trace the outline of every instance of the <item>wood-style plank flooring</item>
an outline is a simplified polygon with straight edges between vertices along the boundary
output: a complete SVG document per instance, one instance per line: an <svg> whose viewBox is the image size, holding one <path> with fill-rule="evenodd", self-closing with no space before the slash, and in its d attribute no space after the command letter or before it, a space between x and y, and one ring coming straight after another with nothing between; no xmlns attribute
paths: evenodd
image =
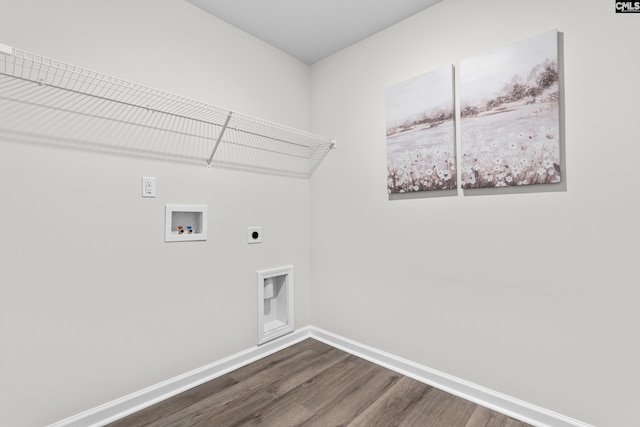
<svg viewBox="0 0 640 427"><path fill-rule="evenodd" d="M308 339L302 342L110 424L109 427L151 426L156 427L216 427L261 425L281 427L294 426L348 426L379 427L402 426L437 427L525 427L529 425L414 380L312 339Z"/></svg>

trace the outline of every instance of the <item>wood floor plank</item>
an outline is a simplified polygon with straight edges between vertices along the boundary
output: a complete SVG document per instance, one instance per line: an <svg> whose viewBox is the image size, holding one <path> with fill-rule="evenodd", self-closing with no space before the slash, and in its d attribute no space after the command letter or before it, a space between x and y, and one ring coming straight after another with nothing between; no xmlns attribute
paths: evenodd
<svg viewBox="0 0 640 427"><path fill-rule="evenodd" d="M331 348L326 352L319 354L312 358L306 359L304 369L282 369L278 372L273 370L273 374L281 376L277 380L278 389L273 389L272 392L277 397L310 381L316 376L324 372L329 369L334 369L335 366L353 357L346 353L334 348ZM238 379L233 373L232 375L234 379Z"/></svg>
<svg viewBox="0 0 640 427"><path fill-rule="evenodd" d="M317 426L321 427L347 425L352 422L400 379L401 375L360 359L362 367L348 375L344 375L341 379L319 395L317 393L310 395L311 399L304 403L305 407L314 411L314 415L304 422L305 426Z"/></svg>
<svg viewBox="0 0 640 427"><path fill-rule="evenodd" d="M493 424L493 420L495 419L498 414L493 411L489 409L484 407L478 406L470 418L465 427L488 427Z"/></svg>
<svg viewBox="0 0 640 427"><path fill-rule="evenodd" d="M109 427L124 427L133 425L139 427L152 425L169 417L175 413L201 401L207 397L218 393L222 389L235 385L260 371L276 366L294 355L309 351L309 357L317 361L317 357L330 351L332 347L315 340L305 340L295 346L289 347L268 357L236 370L230 375L219 377L167 400L144 409L122 420L111 423Z"/></svg>
<svg viewBox="0 0 640 427"><path fill-rule="evenodd" d="M236 376L245 379L232 386L224 389L213 395L203 398L199 402L174 413L155 423L153 427L194 426L227 426L234 425L252 411L258 411L270 403L278 396L299 385L317 372L321 371L347 357L348 355L336 349L330 349L323 355L311 349L306 349L299 353L285 353L288 357L277 355L267 364L268 368L255 371L254 367L240 368L239 372L234 372L228 375L236 381ZM247 371L251 371L254 375L246 377Z"/></svg>
<svg viewBox="0 0 640 427"><path fill-rule="evenodd" d="M454 396L450 396L444 408L437 417L431 418L428 423L425 424L425 427L437 427L441 426L464 427L477 405L471 402Z"/></svg>
<svg viewBox="0 0 640 427"><path fill-rule="evenodd" d="M521 421L512 418L508 416L478 405L465 427L528 427L529 425Z"/></svg>
<svg viewBox="0 0 640 427"><path fill-rule="evenodd" d="M303 353L310 359L317 357L327 352L338 350L334 348L316 340L308 339L265 357L234 371L229 374L239 381L242 381L253 376L262 371L276 367L293 356Z"/></svg>
<svg viewBox="0 0 640 427"><path fill-rule="evenodd" d="M304 369L294 369L288 368L280 371L257 387L242 387L242 383L249 383L249 379L242 382L238 391L242 394L242 399L237 399L219 408L215 414L211 414L204 419L202 425L216 425L226 426L245 425L268 416L275 410L276 417L285 416L285 412L277 404L280 398L297 389L303 384L313 381L315 377L340 364L351 356L336 349L332 349L315 359L310 360ZM291 419L303 416L299 413L294 416L286 415Z"/></svg>
<svg viewBox="0 0 640 427"><path fill-rule="evenodd" d="M158 403L135 413L125 418L109 424L109 427L128 427L130 426L143 427L154 425L169 417L185 408L198 403L208 396L215 395L223 389L236 385L238 382L234 379L228 376L223 376L207 382L203 384L164 401Z"/></svg>
<svg viewBox="0 0 640 427"><path fill-rule="evenodd" d="M308 339L283 350L111 424L110 427L212 427L251 426L258 425L270 427L316 426L383 427L531 427L526 424L442 391L312 339Z"/></svg>
<svg viewBox="0 0 640 427"><path fill-rule="evenodd" d="M414 407L419 404L433 388L429 386L407 377L403 377L351 423L349 427L390 427L403 425L407 418L411 419L411 414Z"/></svg>
<svg viewBox="0 0 640 427"><path fill-rule="evenodd" d="M321 393L326 392L332 394L340 390L340 384L346 376L352 376L354 372L358 372L362 375L366 375L357 359L353 356L343 353L335 364L309 378L288 392L278 397L268 405L246 414L244 421L249 425L261 424L266 425L276 425L280 419L296 419L297 423L286 425L299 425L312 416L319 408L314 408L310 401L324 402L328 397Z"/></svg>
<svg viewBox="0 0 640 427"><path fill-rule="evenodd" d="M184 416L190 418L199 411L199 407L203 404L211 400L213 396L218 396L218 403L227 403L232 401L238 394L234 392L239 388L239 381L230 375L226 375L211 381L214 382L225 381L229 386L201 396L198 399L185 401L184 405L175 404L176 399L184 400L183 394L177 396L146 409L123 420L119 423L112 423L109 427L140 426L152 425L155 426L163 426L180 425L185 421L181 420ZM273 366L286 360L295 364L298 359L303 359L306 354L304 350L296 355L295 351L286 353L288 357L274 357L270 364ZM255 382L247 381L241 387L245 389L252 386ZM137 424L130 424L135 416ZM161 417L155 412L160 412L164 415ZM192 391L185 392L190 394Z"/></svg>
<svg viewBox="0 0 640 427"><path fill-rule="evenodd" d="M276 426L280 427L295 426L300 426L305 425L305 420L309 419L313 414L307 409L297 404L290 402L286 405L281 406L279 401L276 400L262 411L253 412L240 419L234 424L228 427L237 426L247 427L254 426Z"/></svg>
<svg viewBox="0 0 640 427"><path fill-rule="evenodd" d="M451 410L450 405L450 401L457 398L441 390L432 387L419 402L417 402L405 416L403 420L402 427L409 427L443 426L448 424L441 424L447 417L448 412Z"/></svg>

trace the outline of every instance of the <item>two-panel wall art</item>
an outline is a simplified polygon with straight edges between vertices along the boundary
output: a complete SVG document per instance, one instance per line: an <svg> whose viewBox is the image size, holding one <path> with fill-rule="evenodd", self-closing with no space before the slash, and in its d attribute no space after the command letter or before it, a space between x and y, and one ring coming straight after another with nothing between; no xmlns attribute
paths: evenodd
<svg viewBox="0 0 640 427"><path fill-rule="evenodd" d="M390 86L387 91L387 189L389 194L454 189L459 185L463 189L557 183L561 182L560 157L560 122L558 56L558 31L551 31L492 52L461 61L459 71L460 154L456 153L454 86L454 73L451 65ZM456 182L456 164L460 169L460 183Z"/></svg>

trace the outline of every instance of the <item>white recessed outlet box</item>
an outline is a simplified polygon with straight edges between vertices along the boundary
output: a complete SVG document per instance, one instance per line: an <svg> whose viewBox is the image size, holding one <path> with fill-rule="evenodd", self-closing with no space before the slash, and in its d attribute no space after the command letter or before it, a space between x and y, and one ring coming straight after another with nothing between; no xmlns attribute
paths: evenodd
<svg viewBox="0 0 640 427"><path fill-rule="evenodd" d="M260 226L250 226L252 227L248 227L248 229L247 240L249 244L262 243L262 230Z"/></svg>
<svg viewBox="0 0 640 427"><path fill-rule="evenodd" d="M259 345L291 332L294 330L293 287L293 265L284 267L267 270L257 271L258 313L258 345Z"/></svg>
<svg viewBox="0 0 640 427"><path fill-rule="evenodd" d="M202 241L207 240L207 205L190 205L168 204L165 208L165 242Z"/></svg>

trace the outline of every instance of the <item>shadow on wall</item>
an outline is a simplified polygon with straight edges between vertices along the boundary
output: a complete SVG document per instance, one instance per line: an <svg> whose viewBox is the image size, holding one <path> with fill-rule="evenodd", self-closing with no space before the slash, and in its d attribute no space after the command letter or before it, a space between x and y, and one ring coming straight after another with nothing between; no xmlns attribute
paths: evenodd
<svg viewBox="0 0 640 427"><path fill-rule="evenodd" d="M10 142L48 146L107 154L208 166L213 165L270 174L308 178L334 145L333 139L320 136L160 91L6 46L0 46L0 122L0 137Z"/></svg>
<svg viewBox="0 0 640 427"><path fill-rule="evenodd" d="M274 139L267 139L235 129L226 129L225 137L217 144L220 128L213 124L133 106L109 105L110 111L95 111L96 107L88 105L84 98L93 101L91 97L72 94L75 99L74 106L82 111L77 111L61 106L44 105L32 100L19 99L30 92L37 92L38 96L50 98L51 92L30 82L19 81L17 86L14 82L9 89L26 88L18 93L8 90L7 77L0 75L0 141L82 151L94 153L163 161L206 167L216 146L215 157L211 159L210 166L242 170L260 173L305 178L310 175L308 148L284 143ZM105 117L108 112L118 115ZM70 98L62 95L56 95L61 98Z"/></svg>
<svg viewBox="0 0 640 427"><path fill-rule="evenodd" d="M81 151L101 155L107 155L138 159L159 161L176 164L180 164L205 168L207 167L207 159L201 156L195 156L176 150L169 152L160 149L148 149L143 146L127 145L115 143L114 144L60 137L48 134L41 134L4 129L0 127L0 143L24 144L46 148ZM291 171L284 169L280 166L271 168L259 164L268 162L257 160L258 164L244 163L242 157L235 159L226 160L213 159L210 167L244 171L248 172L303 179L308 178L308 173L293 170ZM161 147L158 143L155 148Z"/></svg>

